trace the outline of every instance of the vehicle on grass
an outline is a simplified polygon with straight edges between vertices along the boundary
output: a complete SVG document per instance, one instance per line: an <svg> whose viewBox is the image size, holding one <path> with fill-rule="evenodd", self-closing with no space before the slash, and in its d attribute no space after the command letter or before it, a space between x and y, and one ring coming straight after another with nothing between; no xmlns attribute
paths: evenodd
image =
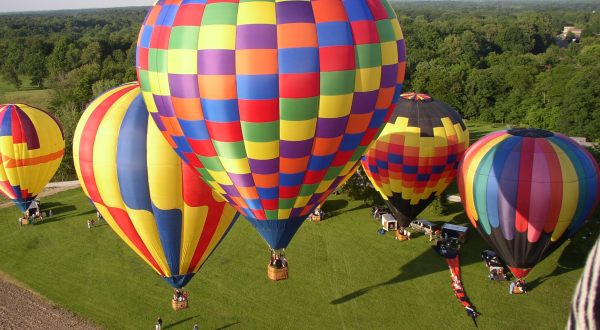
<svg viewBox="0 0 600 330"><path fill-rule="evenodd" d="M467 227L447 223L442 226L441 230L441 234L443 237L452 238L456 239L460 244L465 243L468 229L468 227Z"/></svg>
<svg viewBox="0 0 600 330"><path fill-rule="evenodd" d="M393 231L397 230L397 221L392 214L382 214L381 219L382 228L387 231Z"/></svg>
<svg viewBox="0 0 600 330"><path fill-rule="evenodd" d="M489 271L488 277L490 280L501 281L509 279L509 274L506 270L506 266L503 261L499 258L495 252L491 250L484 250L481 255L482 259L484 260L485 264Z"/></svg>
<svg viewBox="0 0 600 330"><path fill-rule="evenodd" d="M416 219L412 221L411 220L409 227L414 230L418 232L423 232L424 234L432 236L438 229L437 225L427 220L421 219Z"/></svg>

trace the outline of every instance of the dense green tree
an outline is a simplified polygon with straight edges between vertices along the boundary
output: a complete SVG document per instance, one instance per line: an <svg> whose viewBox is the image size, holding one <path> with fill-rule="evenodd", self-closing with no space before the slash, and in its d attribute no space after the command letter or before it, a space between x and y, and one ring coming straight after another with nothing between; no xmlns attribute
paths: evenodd
<svg viewBox="0 0 600 330"><path fill-rule="evenodd" d="M49 73L47 66L47 57L52 47L39 38L32 38L27 40L24 49L22 68L23 73L31 77L31 85L41 88L44 86L44 80L48 77Z"/></svg>
<svg viewBox="0 0 600 330"><path fill-rule="evenodd" d="M102 47L99 41L93 41L86 46L81 53L81 63L85 65L86 64L100 64L103 56L102 51Z"/></svg>
<svg viewBox="0 0 600 330"><path fill-rule="evenodd" d="M595 139L600 138L600 106L600 83L597 81L600 76L600 64L596 64L595 66L589 67L584 71L580 70L574 73L571 79L566 82L565 88L568 93L562 100L559 115L560 119L557 123L557 129L562 132L572 135L589 137Z"/></svg>
<svg viewBox="0 0 600 330"><path fill-rule="evenodd" d="M3 77L6 81L13 85L19 90L23 82L20 79L19 74L21 70L22 61L23 57L23 50L21 46L18 42L15 41L10 43L6 50L4 60L0 69Z"/></svg>
<svg viewBox="0 0 600 330"><path fill-rule="evenodd" d="M532 52L535 47L535 36L530 26L522 26L514 24L510 24L501 27L495 41L504 51L513 51L519 53L525 53Z"/></svg>

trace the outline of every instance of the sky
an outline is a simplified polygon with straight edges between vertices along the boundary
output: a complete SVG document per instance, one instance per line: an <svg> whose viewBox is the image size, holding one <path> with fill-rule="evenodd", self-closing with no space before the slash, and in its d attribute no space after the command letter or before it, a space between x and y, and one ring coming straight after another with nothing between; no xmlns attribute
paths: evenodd
<svg viewBox="0 0 600 330"><path fill-rule="evenodd" d="M0 12L36 11L69 9L90 8L104 8L124 6L152 6L155 0L51 0L0 0Z"/></svg>

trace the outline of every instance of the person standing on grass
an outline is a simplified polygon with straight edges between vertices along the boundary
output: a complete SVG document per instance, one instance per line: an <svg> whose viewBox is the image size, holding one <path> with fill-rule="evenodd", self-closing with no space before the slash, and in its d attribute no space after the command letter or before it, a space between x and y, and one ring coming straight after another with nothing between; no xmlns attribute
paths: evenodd
<svg viewBox="0 0 600 330"><path fill-rule="evenodd" d="M159 316L158 318L155 325L155 330L161 330L162 328L162 323L163 323L161 318Z"/></svg>
<svg viewBox="0 0 600 330"><path fill-rule="evenodd" d="M193 329L194 330L199 330L198 324L194 324Z"/></svg>

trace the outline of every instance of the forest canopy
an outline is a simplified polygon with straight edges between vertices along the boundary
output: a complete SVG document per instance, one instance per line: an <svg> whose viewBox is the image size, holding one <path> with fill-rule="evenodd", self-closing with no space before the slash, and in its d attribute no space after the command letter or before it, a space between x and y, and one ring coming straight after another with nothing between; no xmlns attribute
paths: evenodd
<svg viewBox="0 0 600 330"><path fill-rule="evenodd" d="M408 56L407 78L404 90L427 93L453 106L468 120L478 120L516 126L526 126L549 129L573 136L581 136L600 142L600 6L592 4L501 3L425 2L394 2L407 44ZM59 173L61 179L75 177L70 153L72 136L81 113L92 99L108 88L136 79L135 67L135 48L138 31L148 8L112 9L2 15L0 22L0 79L18 89L25 83L40 89L50 89L49 110L59 117L64 126L67 140L67 154ZM558 38L565 26L574 26L583 30L580 38L571 34ZM0 104L4 101L0 90Z"/></svg>

